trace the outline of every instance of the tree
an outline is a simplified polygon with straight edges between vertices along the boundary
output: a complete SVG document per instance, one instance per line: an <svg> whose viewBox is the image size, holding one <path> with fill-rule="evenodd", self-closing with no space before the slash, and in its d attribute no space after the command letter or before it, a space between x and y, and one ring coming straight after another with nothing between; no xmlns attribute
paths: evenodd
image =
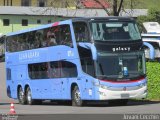
<svg viewBox="0 0 160 120"><path fill-rule="evenodd" d="M137 20L138 24L139 27L142 32L143 30L142 31L143 26L143 22L151 22L149 21L158 22L160 23L160 16L159 12L160 14L160 9L154 8L150 8L148 11L148 12L147 16L138 16Z"/></svg>
<svg viewBox="0 0 160 120"><path fill-rule="evenodd" d="M105 8L107 7L100 1L102 0L92 0L101 6L102 8L102 10L103 8L110 17L110 15L115 16L119 16L121 11L122 11L126 12L124 6L126 7L126 4L128 8L133 9L134 6L136 6L136 4L140 3L135 0L103 0L107 2L108 2L110 7L108 8L109 7ZM77 9L83 9L86 7L81 3L83 3L88 0L60 0L62 1L58 0L51 0L49 1L50 6L49 6L50 8L49 9L55 8L53 9L62 8L73 8L73 6Z"/></svg>
<svg viewBox="0 0 160 120"><path fill-rule="evenodd" d="M95 2L99 4L102 8L103 9L105 10L108 15L120 16L119 15L119 14L122 8L124 0L106 0L106 3L107 1L110 5L110 9L106 8L99 0L94 0ZM69 7L73 5L77 8L85 8L81 5L81 1L80 3L81 0L64 0L60 2L59 0L52 0L50 5L52 5L50 6L54 8L59 7L64 7L62 8L66 7L65 8Z"/></svg>
<svg viewBox="0 0 160 120"><path fill-rule="evenodd" d="M122 5L124 0L120 0L120 3L118 7L118 0L113 0L113 15L115 16L119 16L120 10L121 12Z"/></svg>

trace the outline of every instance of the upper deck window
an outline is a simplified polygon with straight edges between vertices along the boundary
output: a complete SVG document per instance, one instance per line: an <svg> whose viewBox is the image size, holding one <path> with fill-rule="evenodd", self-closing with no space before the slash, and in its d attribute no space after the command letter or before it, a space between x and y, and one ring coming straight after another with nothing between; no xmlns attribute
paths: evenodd
<svg viewBox="0 0 160 120"><path fill-rule="evenodd" d="M92 32L93 40L108 41L113 41L111 40L117 41L122 40L120 41L133 40L137 40L141 39L140 33L136 24L134 23L136 22L124 22L118 21L114 22L116 21L111 22L105 21L95 21L91 23L91 28Z"/></svg>
<svg viewBox="0 0 160 120"><path fill-rule="evenodd" d="M15 52L27 50L39 48L52 46L61 45L65 45L71 47L73 47L72 41L71 34L70 26L66 24L67 25L63 25L51 27L43 29L38 29L33 31L29 31L19 34L8 36L7 39L6 46L6 50L9 52Z"/></svg>
<svg viewBox="0 0 160 120"><path fill-rule="evenodd" d="M83 22L76 22L73 24L75 35L76 41L79 42L85 42L89 41L89 34L87 26L87 24Z"/></svg>

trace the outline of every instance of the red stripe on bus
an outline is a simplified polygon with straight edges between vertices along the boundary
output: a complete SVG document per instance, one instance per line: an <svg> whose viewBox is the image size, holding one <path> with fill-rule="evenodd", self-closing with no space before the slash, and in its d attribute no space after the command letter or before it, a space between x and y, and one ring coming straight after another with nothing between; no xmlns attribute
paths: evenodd
<svg viewBox="0 0 160 120"><path fill-rule="evenodd" d="M129 83L138 82L144 80L146 78L140 78L140 79L129 81L117 81L105 80L100 80L100 81L113 83Z"/></svg>
<svg viewBox="0 0 160 120"><path fill-rule="evenodd" d="M58 26L59 24L59 22L55 22L55 24L54 22L52 26Z"/></svg>

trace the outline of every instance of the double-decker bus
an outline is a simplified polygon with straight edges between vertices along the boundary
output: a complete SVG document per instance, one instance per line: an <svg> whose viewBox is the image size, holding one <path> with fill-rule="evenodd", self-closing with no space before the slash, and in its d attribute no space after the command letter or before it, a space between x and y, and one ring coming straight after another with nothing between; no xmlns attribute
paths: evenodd
<svg viewBox="0 0 160 120"><path fill-rule="evenodd" d="M145 98L147 94L147 82L145 70L145 58L142 39L135 20L131 18L119 17L100 17L95 18L76 18L45 25L17 32L9 33L6 38L6 53L5 51L6 59L6 77L7 93L10 98L18 99L20 104L30 104L40 103L44 100L58 100L71 101L73 106L82 106L87 101L109 101L109 103L117 102L123 105L127 104L128 99L135 98Z"/></svg>

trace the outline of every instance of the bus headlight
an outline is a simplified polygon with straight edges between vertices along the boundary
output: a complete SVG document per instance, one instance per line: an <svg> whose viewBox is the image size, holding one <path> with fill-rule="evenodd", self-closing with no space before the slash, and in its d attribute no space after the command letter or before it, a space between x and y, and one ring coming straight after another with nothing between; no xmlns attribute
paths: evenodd
<svg viewBox="0 0 160 120"><path fill-rule="evenodd" d="M107 89L108 87L97 82L92 82L94 86L96 86L103 89Z"/></svg>
<svg viewBox="0 0 160 120"><path fill-rule="evenodd" d="M108 87L104 85L101 85L100 83L99 87L103 89L107 89Z"/></svg>
<svg viewBox="0 0 160 120"><path fill-rule="evenodd" d="M103 92L99 91L98 91L100 95L105 96L107 95Z"/></svg>
<svg viewBox="0 0 160 120"><path fill-rule="evenodd" d="M99 81L96 81L92 80L93 87L94 86L99 86L100 82L99 84Z"/></svg>

